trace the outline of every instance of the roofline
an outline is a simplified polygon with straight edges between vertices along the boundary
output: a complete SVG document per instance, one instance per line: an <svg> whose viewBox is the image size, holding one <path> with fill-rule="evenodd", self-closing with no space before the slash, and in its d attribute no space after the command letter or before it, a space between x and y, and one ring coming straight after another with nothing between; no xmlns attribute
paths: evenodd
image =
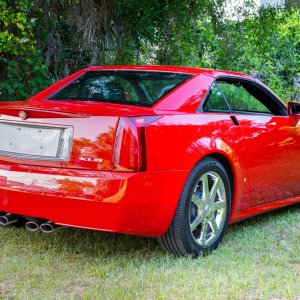
<svg viewBox="0 0 300 300"><path fill-rule="evenodd" d="M131 71L135 70L140 71L151 71L164 72L183 73L197 75L203 74L214 78L224 76L232 76L253 79L253 77L247 74L226 70L211 69L192 67L181 66L165 65L107 65L103 66L94 66L83 69L86 71L114 70L126 70Z"/></svg>

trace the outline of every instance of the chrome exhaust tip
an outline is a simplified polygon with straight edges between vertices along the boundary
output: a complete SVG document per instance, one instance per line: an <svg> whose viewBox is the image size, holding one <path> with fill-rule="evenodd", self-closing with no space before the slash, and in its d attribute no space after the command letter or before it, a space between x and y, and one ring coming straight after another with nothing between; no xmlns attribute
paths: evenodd
<svg viewBox="0 0 300 300"><path fill-rule="evenodd" d="M39 230L39 224L35 222L31 221L30 222L26 222L25 227L28 231L33 232L35 232Z"/></svg>
<svg viewBox="0 0 300 300"><path fill-rule="evenodd" d="M51 233L55 230L54 229L58 227L56 224L51 221L49 221L40 225L40 230L44 233Z"/></svg>
<svg viewBox="0 0 300 300"><path fill-rule="evenodd" d="M16 215L10 214L11 213L6 213L6 214L1 216L0 219L0 225L5 226L16 223L17 221L18 223L18 218L20 218Z"/></svg>

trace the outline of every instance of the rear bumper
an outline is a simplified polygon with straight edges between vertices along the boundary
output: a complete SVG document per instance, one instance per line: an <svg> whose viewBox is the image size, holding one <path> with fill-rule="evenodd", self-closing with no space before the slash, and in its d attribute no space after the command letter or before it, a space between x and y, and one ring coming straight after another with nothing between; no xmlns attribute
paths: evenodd
<svg viewBox="0 0 300 300"><path fill-rule="evenodd" d="M166 231L172 219L185 181L188 175L188 171L148 172L130 173L60 169L47 169L36 167L27 167L0 165L0 211L50 220L60 225L147 236L160 236Z"/></svg>

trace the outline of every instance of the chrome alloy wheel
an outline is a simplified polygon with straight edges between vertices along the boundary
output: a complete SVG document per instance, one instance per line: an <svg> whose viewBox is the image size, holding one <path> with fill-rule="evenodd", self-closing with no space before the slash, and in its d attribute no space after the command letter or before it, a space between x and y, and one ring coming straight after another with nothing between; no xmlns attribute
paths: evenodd
<svg viewBox="0 0 300 300"><path fill-rule="evenodd" d="M225 223L227 206L225 186L223 181L220 175L212 170L203 174L196 185L192 195L192 198L190 204L190 212L189 216L190 226L190 230L193 238L197 244L203 247L208 247L214 243L221 233Z"/></svg>

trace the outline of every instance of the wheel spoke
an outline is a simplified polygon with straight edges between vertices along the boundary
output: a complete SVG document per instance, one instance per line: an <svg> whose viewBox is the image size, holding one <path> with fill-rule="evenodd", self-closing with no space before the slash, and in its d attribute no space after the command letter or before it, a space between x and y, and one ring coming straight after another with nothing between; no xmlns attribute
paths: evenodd
<svg viewBox="0 0 300 300"><path fill-rule="evenodd" d="M203 222L201 230L200 243L200 244L204 245L206 241L207 234L208 228L208 224L207 222Z"/></svg>
<svg viewBox="0 0 300 300"><path fill-rule="evenodd" d="M199 214L195 219L191 225L190 223L190 229L192 233L199 225L204 219L204 216L201 214Z"/></svg>
<svg viewBox="0 0 300 300"><path fill-rule="evenodd" d="M226 209L227 201L226 190L223 179L218 172L211 170L201 175L195 187L190 200L189 224L191 233L195 242L200 246L207 247L213 244L217 240L220 235L220 231L224 228L224 224L227 212Z"/></svg>
<svg viewBox="0 0 300 300"><path fill-rule="evenodd" d="M218 190L220 186L220 184L222 181L220 177L217 177L215 180L210 192L210 197L211 201L215 201L214 200L217 194Z"/></svg>
<svg viewBox="0 0 300 300"><path fill-rule="evenodd" d="M214 216L209 222L209 224L212 230L214 235L216 235L219 229L215 219Z"/></svg>
<svg viewBox="0 0 300 300"><path fill-rule="evenodd" d="M226 207L226 201L220 201L213 203L213 207L214 211L216 211L222 209Z"/></svg>
<svg viewBox="0 0 300 300"><path fill-rule="evenodd" d="M197 208L202 210L204 207L205 203L202 199L197 196L195 192L194 193L192 196L192 201L197 207Z"/></svg>
<svg viewBox="0 0 300 300"><path fill-rule="evenodd" d="M207 173L203 175L202 178L202 194L203 192L202 196L204 201L209 198L209 190L208 179L208 175Z"/></svg>

